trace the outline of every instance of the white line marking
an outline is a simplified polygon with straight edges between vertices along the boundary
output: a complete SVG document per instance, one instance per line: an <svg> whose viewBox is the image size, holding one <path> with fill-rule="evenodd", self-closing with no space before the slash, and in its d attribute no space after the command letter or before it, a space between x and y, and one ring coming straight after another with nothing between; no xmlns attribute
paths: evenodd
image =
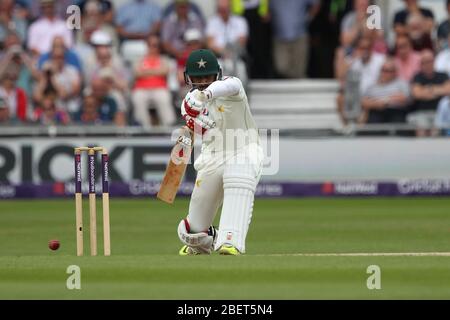
<svg viewBox="0 0 450 320"><path fill-rule="evenodd" d="M412 256L419 257L417 256L430 257L437 256L446 257L450 257L450 252L414 252L396 253L392 253L388 252L386 253L296 253L276 254L258 255L261 256L278 256L283 257L287 256L310 257L375 257L384 256L401 257Z"/></svg>

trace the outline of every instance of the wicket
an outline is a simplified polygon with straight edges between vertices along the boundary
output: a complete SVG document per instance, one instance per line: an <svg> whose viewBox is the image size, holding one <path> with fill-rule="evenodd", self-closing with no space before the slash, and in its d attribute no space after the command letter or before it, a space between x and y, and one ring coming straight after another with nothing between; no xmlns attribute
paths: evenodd
<svg viewBox="0 0 450 320"><path fill-rule="evenodd" d="M109 157L106 148L100 147L80 147L75 149L75 195L76 219L77 256L83 256L83 228L82 197L82 185L81 156L82 152L87 152L88 156L88 172L89 194L90 229L90 251L92 257L97 255L96 201L95 178L95 158L96 152L101 152L102 156L101 166L102 174L102 197L103 219L104 251L104 255L108 257L111 253L110 234L109 203L109 190L108 167Z"/></svg>

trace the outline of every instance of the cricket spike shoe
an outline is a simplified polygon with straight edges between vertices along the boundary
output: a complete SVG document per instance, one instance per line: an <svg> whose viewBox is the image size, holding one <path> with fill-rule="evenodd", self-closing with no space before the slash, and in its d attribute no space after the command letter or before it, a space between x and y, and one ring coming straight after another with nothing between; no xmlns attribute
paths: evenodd
<svg viewBox="0 0 450 320"><path fill-rule="evenodd" d="M179 254L180 256L197 255L202 254L191 247L185 245L180 249Z"/></svg>
<svg viewBox="0 0 450 320"><path fill-rule="evenodd" d="M217 238L217 230L215 227L211 226L203 233L207 233L207 241L204 246L193 246L185 245L180 249L179 254L179 255L183 256L192 255L209 255L214 250L215 242ZM182 234L184 233L183 231ZM187 236L186 234L185 237Z"/></svg>
<svg viewBox="0 0 450 320"><path fill-rule="evenodd" d="M221 246L218 251L220 255L239 255L241 254L238 249L231 245L225 244Z"/></svg>

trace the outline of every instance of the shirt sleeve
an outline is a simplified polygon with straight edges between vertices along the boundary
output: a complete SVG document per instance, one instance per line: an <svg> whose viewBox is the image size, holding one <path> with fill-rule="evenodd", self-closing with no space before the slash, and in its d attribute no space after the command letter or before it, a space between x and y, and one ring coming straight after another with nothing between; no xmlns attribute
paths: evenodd
<svg viewBox="0 0 450 320"><path fill-rule="evenodd" d="M215 81L205 90L209 90L211 93L211 99L223 97L228 97L235 96L236 98L240 98L244 95L242 82L236 77L228 77L223 80Z"/></svg>

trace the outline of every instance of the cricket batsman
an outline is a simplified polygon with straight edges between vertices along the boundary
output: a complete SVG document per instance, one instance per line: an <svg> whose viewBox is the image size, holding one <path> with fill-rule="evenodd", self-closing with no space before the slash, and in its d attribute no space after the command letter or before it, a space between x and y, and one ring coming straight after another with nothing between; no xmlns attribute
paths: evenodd
<svg viewBox="0 0 450 320"><path fill-rule="evenodd" d="M213 250L225 255L237 255L245 253L245 242L252 215L255 191L262 171L263 155L257 128L251 114L246 93L240 80L235 77L222 77L222 70L215 55L209 50L201 49L192 52L188 58L185 69L185 81L191 88L182 102L181 113L189 128L202 136L202 144L201 153L194 164L197 174L196 183L192 193L187 217L181 221L178 227L178 235L184 245L179 252L180 255L210 254ZM212 225L217 212L222 204L219 227L217 231Z"/></svg>

